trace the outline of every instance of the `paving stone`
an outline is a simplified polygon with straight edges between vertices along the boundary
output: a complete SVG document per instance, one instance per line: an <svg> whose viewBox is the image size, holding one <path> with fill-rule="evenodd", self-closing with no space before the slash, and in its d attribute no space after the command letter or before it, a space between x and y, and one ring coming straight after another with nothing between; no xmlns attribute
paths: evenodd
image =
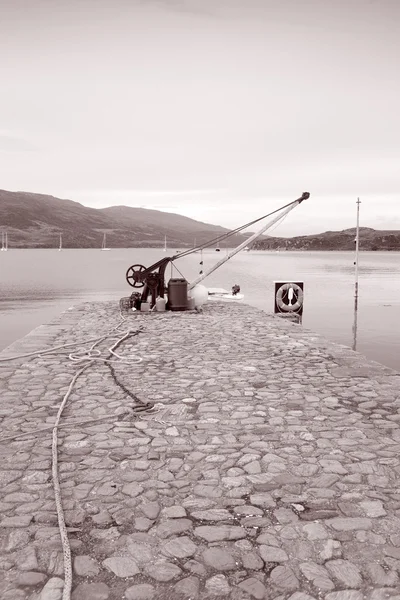
<svg viewBox="0 0 400 600"><path fill-rule="evenodd" d="M114 521L113 520L110 514L106 511L101 511L101 512L92 516L92 519L96 524L101 525L105 525L110 524Z"/></svg>
<svg viewBox="0 0 400 600"><path fill-rule="evenodd" d="M386 600L390 597L390 600L400 600L400 594L396 593L399 589L384 587L386 588L381 588L375 589L370 592L368 600Z"/></svg>
<svg viewBox="0 0 400 600"><path fill-rule="evenodd" d="M44 582L47 578L45 574L38 572L29 571L27 572L23 572L18 575L17 581L18 585L23 586L35 586L39 584Z"/></svg>
<svg viewBox="0 0 400 600"><path fill-rule="evenodd" d="M150 545L144 542L136 541L130 538L127 540L126 547L129 553L140 567L144 567L151 562L154 562L155 557L156 553L155 549Z"/></svg>
<svg viewBox="0 0 400 600"><path fill-rule="evenodd" d="M208 593L212 596L227 596L230 592L231 588L226 577L222 574L218 574L208 579L205 584L205 587Z"/></svg>
<svg viewBox="0 0 400 600"><path fill-rule="evenodd" d="M10 483L18 479L23 476L23 471L19 470L8 470L6 471L0 471L0 485L2 489Z"/></svg>
<svg viewBox="0 0 400 600"><path fill-rule="evenodd" d="M19 528L28 527L31 522L33 518L33 515L19 515L21 516L13 517L7 517L3 519L0 523L0 527L15 527Z"/></svg>
<svg viewBox="0 0 400 600"><path fill-rule="evenodd" d="M74 557L73 563L73 567L74 571L77 575L84 576L92 576L96 575L100 572L100 568L98 564L94 559L87 555L80 555Z"/></svg>
<svg viewBox="0 0 400 600"><path fill-rule="evenodd" d="M255 578L248 578L237 585L246 592L249 596L258 600L262 600L265 598L267 590L262 582Z"/></svg>
<svg viewBox="0 0 400 600"><path fill-rule="evenodd" d="M29 532L26 529L10 529L4 538L0 540L0 551L10 552L19 548L26 545L30 538Z"/></svg>
<svg viewBox="0 0 400 600"><path fill-rule="evenodd" d="M387 513L382 504L382 501L376 500L378 501L369 501L365 500L360 503L360 505L367 517L378 518L386 515Z"/></svg>
<svg viewBox="0 0 400 600"><path fill-rule="evenodd" d="M339 559L328 561L325 564L326 569L328 570L331 575L343 585L350 588L356 588L361 586L362 582L362 577L360 571L356 565L351 562L347 560Z"/></svg>
<svg viewBox="0 0 400 600"><path fill-rule="evenodd" d="M147 584L139 584L130 587L126 589L124 593L126 600L152 600L155 596L155 589L153 585Z"/></svg>
<svg viewBox="0 0 400 600"><path fill-rule="evenodd" d="M168 556L172 556L176 558L187 558L196 553L197 547L188 537L184 536L179 536L181 537L174 538L162 544L162 552Z"/></svg>
<svg viewBox="0 0 400 600"><path fill-rule="evenodd" d="M320 557L323 561L328 560L334 557L340 557L341 553L341 544L338 540L328 539L323 542L322 549L320 552Z"/></svg>
<svg viewBox="0 0 400 600"><path fill-rule="evenodd" d="M339 518L329 519L326 524L328 525L337 531L349 531L366 530L371 529L372 523L370 519L364 518Z"/></svg>
<svg viewBox="0 0 400 600"><path fill-rule="evenodd" d="M275 508L276 505L276 501L272 498L271 494L270 494L266 492L262 493L254 494L250 495L250 502L252 505L259 506L267 508Z"/></svg>
<svg viewBox="0 0 400 600"><path fill-rule="evenodd" d="M285 566L277 566L271 571L270 576L270 580L278 589L287 591L291 591L299 588L300 584L297 578L294 573L289 567Z"/></svg>
<svg viewBox="0 0 400 600"><path fill-rule="evenodd" d="M204 485L198 485L194 487L193 492L196 495L207 498L220 498L222 495L222 491L220 488Z"/></svg>
<svg viewBox="0 0 400 600"><path fill-rule="evenodd" d="M204 563L214 569L223 571L228 570L235 570L237 567L234 557L229 551L221 548L209 548L204 551L202 555Z"/></svg>
<svg viewBox="0 0 400 600"><path fill-rule="evenodd" d="M160 512L161 508L158 502L146 502L142 504L139 507L146 517L152 520L156 519L158 516Z"/></svg>
<svg viewBox="0 0 400 600"><path fill-rule="evenodd" d="M366 570L373 585L384 586L392 586L394 587L399 584L399 579L397 573L394 571L388 571L384 570L382 566L378 564L374 563L370 563L366 566Z"/></svg>
<svg viewBox="0 0 400 600"><path fill-rule="evenodd" d="M263 515L264 511L259 508L254 506L244 505L242 506L238 506L234 507L233 512L238 515L251 516L259 515Z"/></svg>
<svg viewBox="0 0 400 600"><path fill-rule="evenodd" d="M33 546L28 546L19 551L18 556L18 566L20 570L25 571L35 571L39 569L39 565L37 559L36 550Z"/></svg>
<svg viewBox="0 0 400 600"><path fill-rule="evenodd" d="M147 569L147 574L153 579L159 582L167 582L175 579L180 576L182 572L180 568L176 565L168 562L158 562L153 565L148 565Z"/></svg>
<svg viewBox="0 0 400 600"><path fill-rule="evenodd" d="M170 506L172 507L167 507L163 509L162 513L164 517L171 518L183 518L187 516L187 514L185 508L181 506Z"/></svg>
<svg viewBox="0 0 400 600"><path fill-rule="evenodd" d="M183 568L184 566L184 569L189 571L194 574L199 576L202 577L206 576L207 572L203 564L197 561L198 560L191 559L184 563Z"/></svg>
<svg viewBox="0 0 400 600"><path fill-rule="evenodd" d="M179 598L186 598L189 600L195 600L199 597L200 581L197 577L192 576L181 580L174 586L174 597Z"/></svg>
<svg viewBox="0 0 400 600"><path fill-rule="evenodd" d="M311 464L305 463L303 464L298 466L293 469L294 474L300 476L309 477L315 475L319 470L319 466L314 464Z"/></svg>
<svg viewBox="0 0 400 600"><path fill-rule="evenodd" d="M191 517L198 520L207 521L219 521L232 520L235 516L225 509L209 509L207 510L199 511L195 511L191 513Z"/></svg>
<svg viewBox="0 0 400 600"><path fill-rule="evenodd" d="M388 556L390 556L396 559L400 559L400 548L388 545L384 545L382 549L384 554Z"/></svg>
<svg viewBox="0 0 400 600"><path fill-rule="evenodd" d="M189 531L192 527L192 522L188 519L174 519L161 523L157 528L157 535L162 538L166 538L172 535L177 535L184 532Z"/></svg>
<svg viewBox="0 0 400 600"><path fill-rule="evenodd" d="M242 527L227 525L220 525L218 526L200 526L195 528L193 532L195 536L199 537L209 542L213 542L225 540L234 540L241 539L246 537L246 530Z"/></svg>
<svg viewBox="0 0 400 600"><path fill-rule="evenodd" d="M117 577L131 577L140 573L140 569L134 560L128 557L122 556L116 556L105 559L102 563L106 569L113 572Z"/></svg>
<svg viewBox="0 0 400 600"><path fill-rule="evenodd" d="M142 486L138 484L133 482L122 487L122 493L128 495L132 497L135 497L141 494L144 490Z"/></svg>
<svg viewBox="0 0 400 600"><path fill-rule="evenodd" d="M316 564L315 562L309 561L309 562L300 564L299 568L301 572L308 580L312 581L313 584L318 590L325 591L323 592L332 590L336 587L330 578L328 571L321 565Z"/></svg>
<svg viewBox="0 0 400 600"><path fill-rule="evenodd" d="M110 594L110 590L108 586L104 583L82 583L75 588L71 596L71 600L108 600Z"/></svg>
<svg viewBox="0 0 400 600"><path fill-rule="evenodd" d="M274 517L282 524L298 522L298 517L292 510L285 508L281 508L274 510Z"/></svg>
<svg viewBox="0 0 400 600"><path fill-rule="evenodd" d="M328 594L325 596L325 600L363 600L364 598L362 592L354 590L341 590L343 591L332 592Z"/></svg>
<svg viewBox="0 0 400 600"><path fill-rule="evenodd" d="M303 526L303 530L307 536L308 539L313 541L318 540L327 539L329 536L327 531L325 527L318 523L310 523Z"/></svg>
<svg viewBox="0 0 400 600"><path fill-rule="evenodd" d="M62 600L63 591L64 585L64 581L57 577L53 577L48 581L42 589L38 597L38 600ZM87 600L82 597L81 600ZM72 596L73 600L78 600L74 599Z"/></svg>
<svg viewBox="0 0 400 600"><path fill-rule="evenodd" d="M28 493L26 492L13 492L15 493L10 493L5 496L4 495L3 502L10 503L17 503L19 504L24 503L35 502L37 499L37 495Z"/></svg>
<svg viewBox="0 0 400 600"><path fill-rule="evenodd" d="M242 554L242 561L243 567L244 569L255 570L259 570L263 568L263 562L259 555L255 552L246 552Z"/></svg>
<svg viewBox="0 0 400 600"><path fill-rule="evenodd" d="M265 562L278 563L287 561L289 558L286 552L283 550L274 546L260 545L258 549L261 557Z"/></svg>

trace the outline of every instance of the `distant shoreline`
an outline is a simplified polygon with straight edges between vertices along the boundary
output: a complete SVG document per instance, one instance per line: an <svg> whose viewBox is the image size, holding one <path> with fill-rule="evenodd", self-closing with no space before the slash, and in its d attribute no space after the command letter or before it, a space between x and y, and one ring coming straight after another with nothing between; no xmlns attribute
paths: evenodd
<svg viewBox="0 0 400 600"><path fill-rule="evenodd" d="M284 254L288 253L323 252L337 252L354 253L354 250L344 249L328 249L324 248L316 249L302 249L298 248L288 249L253 249L248 252L266 252ZM8 251L23 250L48 250L59 251L58 247L52 246L33 246L35 247L21 246L12 247L8 246ZM110 250L158 250L163 251L163 247L153 246L134 246L132 247L109 247ZM385 252L393 253L400 252L400 248L388 249L389 248L366 249L360 248L359 252L371 252L375 253L380 252ZM61 251L72 250L92 250L101 251L101 248L97 247L64 247ZM183 247L181 249L173 248L165 254L168 256L168 252L187 251L190 247L181 246ZM215 248L205 248L204 251L214 252ZM229 251L235 248L228 248Z"/></svg>

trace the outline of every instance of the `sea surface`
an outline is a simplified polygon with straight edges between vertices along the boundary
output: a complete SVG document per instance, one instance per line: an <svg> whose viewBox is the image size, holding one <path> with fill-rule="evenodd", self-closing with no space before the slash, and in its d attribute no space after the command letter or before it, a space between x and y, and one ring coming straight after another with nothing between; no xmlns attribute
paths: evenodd
<svg viewBox="0 0 400 600"><path fill-rule="evenodd" d="M125 281L126 269L134 263L149 266L166 255L161 249L114 249L104 253L96 249L50 250L10 250L6 253L0 253L0 350L39 325L50 321L72 305L85 301L114 300L118 317L118 302L121 297L130 295L133 290ZM239 253L206 279L203 284L209 287L222 287L228 290L235 284L239 284L245 296L244 302L271 313L274 306L274 281L304 281L304 303L303 327L313 330L338 343L353 346L354 288L354 252L270 252L252 251ZM400 252L361 252L359 256L359 294L357 340L357 350L374 360L400 371ZM175 261L172 270L168 265L166 279L183 276L191 282L198 275L200 268L207 270L225 255L225 251L206 250L203 254L203 268L199 264L202 255L196 253ZM175 254L175 249L166 253L171 256Z"/></svg>

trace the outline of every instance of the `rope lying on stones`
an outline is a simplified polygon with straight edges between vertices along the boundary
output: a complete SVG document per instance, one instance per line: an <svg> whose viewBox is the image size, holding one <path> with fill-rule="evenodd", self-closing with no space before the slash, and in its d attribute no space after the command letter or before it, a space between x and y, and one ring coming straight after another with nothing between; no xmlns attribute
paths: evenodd
<svg viewBox="0 0 400 600"><path fill-rule="evenodd" d="M67 428L74 427L78 425L90 425L98 422L115 418L115 414L107 414L95 419L79 420L71 422L65 422L59 423L59 428ZM3 443L7 441L11 441L25 436L35 435L39 433L53 430L54 426L53 424L52 426L35 429L3 438L0 438L0 443ZM138 410L135 410L135 407L128 407L126 412L118 416L131 415L137 412L141 412L143 411L138 409L141 407L137 407ZM136 432L140 435L145 435L139 430ZM151 410L151 406L148 411Z"/></svg>
<svg viewBox="0 0 400 600"><path fill-rule="evenodd" d="M138 405L126 408L126 414L133 415L145 412L155 412L155 404L152 402L145 402L133 393L117 379L112 363L119 364L115 360L108 362L108 359L99 359L109 367L114 383L128 396ZM95 419L88 419L83 421L79 421L59 423L57 427L73 427L77 425L88 425L101 421L116 418L113 413L108 415L103 415ZM27 436L39 434L39 433L53 430L53 426L39 428L9 436L0 438L0 443L11 441ZM89 351L85 351L86 360L94 358L98 360L98 353L93 358L92 354L93 350ZM83 352L79 356L75 353L73 362L78 362L84 359ZM131 332L132 336L140 333L143 329L140 329L135 332ZM56 352L55 347L44 352ZM18 356L4 360L9 360L19 358ZM121 339L114 349L123 341ZM120 356L114 352L113 354L119 358ZM138 435L143 435L139 429ZM76 343L64 345L71 346ZM57 350L63 348L61 345ZM126 360L127 357L121 357ZM94 341L92 339L87 341ZM99 341L98 337L97 342Z"/></svg>
<svg viewBox="0 0 400 600"><path fill-rule="evenodd" d="M52 469L53 485L56 503L58 522L63 549L64 565L64 573L65 577L62 600L70 600L72 585L72 567L71 552L65 522L62 504L60 487L58 475L58 458L57 454L58 438L58 425L64 408L75 383L78 378L90 365L95 360L100 360L109 366L114 381L121 389L137 402L143 405L139 407L142 411L151 409L155 405L152 403L143 403L138 397L133 394L122 384L117 379L109 358L102 358L98 355L94 356L92 354L96 346L108 336L104 336L93 344L86 353L81 353L79 357L75 357L75 362L87 361L87 365L80 369L71 382L58 411L53 431L52 456ZM117 348L123 341L140 333L142 329L135 331L129 330L110 347L108 348L109 354L114 356L116 360L123 358L115 352ZM136 359L136 362L143 360L139 357L131 357ZM113 333L118 327L112 329Z"/></svg>
<svg viewBox="0 0 400 600"><path fill-rule="evenodd" d="M58 430L59 422L68 399L72 391L74 384L79 377L90 365L95 360L101 360L111 368L111 373L116 384L135 401L143 404L140 408L144 411L154 407L154 403L143 403L122 384L116 378L114 370L110 363L108 358L93 357L91 354L96 346L108 336L103 336L90 347L89 351L76 358L75 362L87 361L87 364L78 371L72 380L59 408L53 430L52 445L52 472L53 484L60 535L63 549L64 567L64 584L62 600L70 600L72 585L72 563L70 546L67 532L62 504L61 492L58 473ZM110 355L114 355L118 359L122 357L113 351L125 340L139 334L141 329L134 332L129 330L108 349ZM118 328L113 328L113 332ZM133 357L137 359L140 357Z"/></svg>
<svg viewBox="0 0 400 600"><path fill-rule="evenodd" d="M53 430L52 441L52 473L53 485L60 535L63 549L64 569L64 584L62 600L70 600L72 585L72 568L71 551L67 532L62 504L61 492L58 471L58 427L61 416L67 401L72 391L74 384L79 377L91 364L87 364L76 373L69 386L68 390L63 399L59 408Z"/></svg>
<svg viewBox="0 0 400 600"><path fill-rule="evenodd" d="M117 379L114 368L113 364L115 361L109 362L106 363L110 371L112 377L116 385L129 397L137 404L132 407L133 413L147 412L153 409L155 405L153 402L146 402L142 400L136 395L129 390L126 386ZM122 338L114 345L113 350L114 350L125 340ZM139 334L142 330L140 329L132 333L132 337ZM116 354L113 352L114 356Z"/></svg>
<svg viewBox="0 0 400 600"><path fill-rule="evenodd" d="M110 358L113 357L112 362L117 362L130 359L135 362L141 362L141 358L136 356L132 357L123 357L115 352L118 346L128 338L138 334L142 329L135 331L129 330L108 349L110 357L102 358L99 351L94 348L117 331L125 319L123 318L121 322L106 334L98 338L94 338L94 342L88 351L83 351L79 353L68 355L73 362L83 362L87 363L75 374L59 407L53 428L52 439L52 474L54 494L59 528L63 551L64 567L64 584L62 600L70 600L72 585L72 566L71 551L64 516L58 470L58 430L61 417L69 397L77 380L93 361L101 361L109 366L114 382L131 398L140 406L133 407L133 411L140 412L149 411L154 407L154 403L144 402L126 388L116 377ZM79 345L76 343L71 343L51 348L6 358L0 360L2 362L38 355L53 353L66 347Z"/></svg>
<svg viewBox="0 0 400 600"><path fill-rule="evenodd" d="M95 338L91 338L87 340L69 343L47 349L40 350L4 358L0 358L0 362L5 362L19 359L34 356L39 356L46 354L53 353L59 350L70 347L75 346L86 344L95 341L99 341L99 337ZM108 336L105 336L103 339ZM117 327L121 325L119 324Z"/></svg>

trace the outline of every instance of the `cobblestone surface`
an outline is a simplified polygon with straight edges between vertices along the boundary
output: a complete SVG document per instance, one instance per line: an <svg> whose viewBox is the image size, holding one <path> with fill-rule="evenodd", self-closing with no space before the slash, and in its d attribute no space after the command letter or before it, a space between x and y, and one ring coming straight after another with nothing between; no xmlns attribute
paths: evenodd
<svg viewBox="0 0 400 600"><path fill-rule="evenodd" d="M345 348L330 343L302 328L249 307L214 303L204 307L203 313L132 314L127 323L134 329L143 325L143 332L119 346L120 355L136 354L144 359L140 364L117 363L114 370L119 381L144 401L156 402L155 413L132 414L132 400L115 384L106 365L95 361L79 378L67 404L59 434L59 466L63 502L73 557L73 600L221 599L332 600L400 600L400 375ZM0 599L5 600L61 600L64 579L63 560L51 478L51 429L38 434L37 428L52 427L59 404L79 366L70 362L64 353L0 363ZM102 335L120 320L115 304L84 304L61 315L54 323L39 328L1 353L0 358ZM11 440L4 439L22 433L27 435Z"/></svg>

